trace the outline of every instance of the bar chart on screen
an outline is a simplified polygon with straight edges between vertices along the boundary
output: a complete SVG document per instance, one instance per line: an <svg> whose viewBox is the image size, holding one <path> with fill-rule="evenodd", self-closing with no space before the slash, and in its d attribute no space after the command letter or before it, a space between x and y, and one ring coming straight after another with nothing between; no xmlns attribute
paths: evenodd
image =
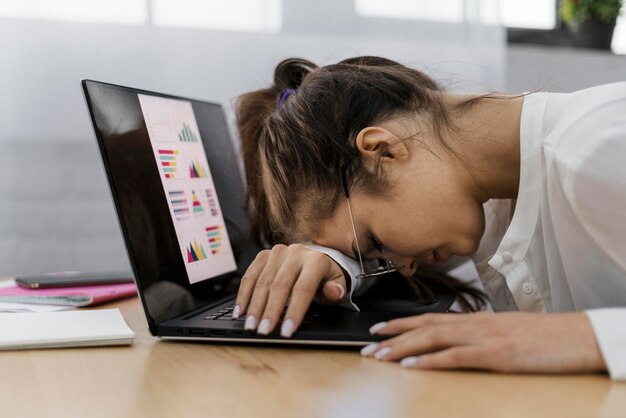
<svg viewBox="0 0 626 418"><path fill-rule="evenodd" d="M198 137L187 123L183 123L183 126L181 130L178 135L180 142L198 142Z"/></svg>
<svg viewBox="0 0 626 418"><path fill-rule="evenodd" d="M179 220L186 216L190 215L190 210L189 203L187 199L186 194L184 190L168 190L168 195L172 210L174 216Z"/></svg>
<svg viewBox="0 0 626 418"><path fill-rule="evenodd" d="M171 179L180 177L182 173L178 169L178 165L180 158L180 151L176 149L158 149L160 167L163 174L166 179Z"/></svg>
<svg viewBox="0 0 626 418"><path fill-rule="evenodd" d="M212 254L218 254L221 247L222 239L221 234L222 236L222 231L223 227L220 225L216 225L212 226L208 226L205 228L206 232L206 235Z"/></svg>
<svg viewBox="0 0 626 418"><path fill-rule="evenodd" d="M218 207L213 190L209 189L206 189L205 192L206 197L208 202L208 206L211 214L213 216L218 216L219 214Z"/></svg>

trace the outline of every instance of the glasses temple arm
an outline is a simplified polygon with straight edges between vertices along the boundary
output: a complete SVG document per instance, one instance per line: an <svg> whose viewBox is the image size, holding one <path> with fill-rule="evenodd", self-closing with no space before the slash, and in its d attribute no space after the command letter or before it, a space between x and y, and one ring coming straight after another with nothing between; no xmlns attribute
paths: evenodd
<svg viewBox="0 0 626 418"><path fill-rule="evenodd" d="M348 205L348 210L354 237L358 256L361 269L361 272L362 276L365 276L365 271L363 262L359 243L356 231L355 224L352 212L350 203L350 199L346 196L347 207Z"/></svg>

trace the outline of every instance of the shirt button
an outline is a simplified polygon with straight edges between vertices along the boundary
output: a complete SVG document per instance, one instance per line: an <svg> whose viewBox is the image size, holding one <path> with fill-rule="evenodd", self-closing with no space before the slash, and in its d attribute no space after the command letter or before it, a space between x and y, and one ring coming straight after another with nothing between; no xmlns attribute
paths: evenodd
<svg viewBox="0 0 626 418"><path fill-rule="evenodd" d="M502 260L506 263L511 263L513 260L513 256L510 251L506 251L502 253Z"/></svg>
<svg viewBox="0 0 626 418"><path fill-rule="evenodd" d="M522 287L522 291L523 290L525 294L529 294L533 293L534 289L534 287L532 284L528 283L524 283Z"/></svg>

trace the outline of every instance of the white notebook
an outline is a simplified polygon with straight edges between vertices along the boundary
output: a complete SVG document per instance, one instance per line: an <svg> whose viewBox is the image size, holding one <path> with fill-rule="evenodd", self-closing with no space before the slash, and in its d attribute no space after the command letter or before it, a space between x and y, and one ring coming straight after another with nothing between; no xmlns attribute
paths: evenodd
<svg viewBox="0 0 626 418"><path fill-rule="evenodd" d="M84 310L53 312L19 313L0 313L0 349L53 348L81 346L114 345L125 345L132 344L135 334L127 325L119 309L104 309L100 310Z"/></svg>

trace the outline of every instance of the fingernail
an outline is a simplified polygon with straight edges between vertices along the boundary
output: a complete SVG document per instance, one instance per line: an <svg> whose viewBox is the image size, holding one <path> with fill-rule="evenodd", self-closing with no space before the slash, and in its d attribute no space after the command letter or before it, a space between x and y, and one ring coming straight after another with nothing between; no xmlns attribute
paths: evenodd
<svg viewBox="0 0 626 418"><path fill-rule="evenodd" d="M378 348L379 344L377 343L372 343L366 346L361 349L360 354L363 356L369 356Z"/></svg>
<svg viewBox="0 0 626 418"><path fill-rule="evenodd" d="M291 337L294 331L294 323L292 319L288 319L283 322L283 323L281 327L281 336L287 338Z"/></svg>
<svg viewBox="0 0 626 418"><path fill-rule="evenodd" d="M381 322L372 326L369 330L370 334L375 334L379 331L383 329L387 326L387 322Z"/></svg>
<svg viewBox="0 0 626 418"><path fill-rule="evenodd" d="M409 368L415 367L418 365L419 361L419 357L413 356L411 357L407 357L401 360L400 364L402 367Z"/></svg>
<svg viewBox="0 0 626 418"><path fill-rule="evenodd" d="M251 316L247 316L244 326L244 330L254 330L256 327L256 320L254 316L250 315Z"/></svg>
<svg viewBox="0 0 626 418"><path fill-rule="evenodd" d="M261 321L257 330L258 333L260 334L267 335L269 332L270 324L271 324L269 319L266 318Z"/></svg>
<svg viewBox="0 0 626 418"><path fill-rule="evenodd" d="M240 315L241 309L239 305L236 305L233 310L232 313L232 318L237 319L238 319Z"/></svg>
<svg viewBox="0 0 626 418"><path fill-rule="evenodd" d="M385 359L390 353L391 352L391 348L390 347L386 347L378 351L374 354L374 357L379 360Z"/></svg>
<svg viewBox="0 0 626 418"><path fill-rule="evenodd" d="M343 299L345 295L346 292L344 286L341 285L337 283L334 284L340 289L340 294L339 299Z"/></svg>

